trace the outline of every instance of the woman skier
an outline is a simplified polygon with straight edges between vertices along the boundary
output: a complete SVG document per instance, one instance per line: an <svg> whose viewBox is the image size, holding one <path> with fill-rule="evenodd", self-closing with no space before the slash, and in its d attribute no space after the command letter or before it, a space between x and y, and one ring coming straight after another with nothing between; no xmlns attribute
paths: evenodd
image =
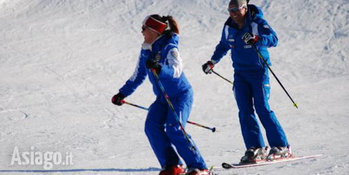
<svg viewBox="0 0 349 175"><path fill-rule="evenodd" d="M175 175L185 173L180 156L187 165L188 170L185 174L192 175L208 175L208 171L205 163L198 149L189 135L185 133L184 128L189 117L193 101L193 91L191 85L183 72L183 64L178 50L179 34L179 30L176 20L171 16L160 16L155 14L146 17L142 26L142 33L144 37L144 42L142 45L140 56L134 73L128 81L119 89L119 93L112 97L112 103L119 105L123 105L123 99L132 94L148 75L150 81L153 86L153 90L156 96L156 100L151 105L148 112L145 124L145 132L152 148L162 168L160 175ZM174 106L169 106L168 99Z"/></svg>

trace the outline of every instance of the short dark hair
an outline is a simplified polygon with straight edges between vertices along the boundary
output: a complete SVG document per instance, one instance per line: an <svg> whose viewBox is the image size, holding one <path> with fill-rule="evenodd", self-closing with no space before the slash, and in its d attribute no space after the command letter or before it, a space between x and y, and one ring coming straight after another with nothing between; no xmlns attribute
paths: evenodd
<svg viewBox="0 0 349 175"><path fill-rule="evenodd" d="M233 5L239 7L243 5L248 3L248 0L230 0L229 5Z"/></svg>

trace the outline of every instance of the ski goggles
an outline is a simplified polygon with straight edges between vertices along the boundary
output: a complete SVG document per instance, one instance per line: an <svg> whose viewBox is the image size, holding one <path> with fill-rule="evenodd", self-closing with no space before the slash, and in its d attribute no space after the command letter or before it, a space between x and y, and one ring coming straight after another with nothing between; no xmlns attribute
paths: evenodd
<svg viewBox="0 0 349 175"><path fill-rule="evenodd" d="M246 8L247 6L248 5L244 4L239 7L234 7L226 9L229 10L227 11L231 13L240 11L242 8Z"/></svg>

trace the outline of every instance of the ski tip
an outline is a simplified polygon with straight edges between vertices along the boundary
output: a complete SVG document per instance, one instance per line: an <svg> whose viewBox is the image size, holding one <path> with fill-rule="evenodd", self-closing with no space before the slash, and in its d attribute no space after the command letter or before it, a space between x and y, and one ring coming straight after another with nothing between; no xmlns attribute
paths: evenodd
<svg viewBox="0 0 349 175"><path fill-rule="evenodd" d="M232 164L231 164L224 162L220 165L225 169L228 169L233 168Z"/></svg>
<svg viewBox="0 0 349 175"><path fill-rule="evenodd" d="M215 132L216 130L216 128L214 126L212 129L212 132Z"/></svg>

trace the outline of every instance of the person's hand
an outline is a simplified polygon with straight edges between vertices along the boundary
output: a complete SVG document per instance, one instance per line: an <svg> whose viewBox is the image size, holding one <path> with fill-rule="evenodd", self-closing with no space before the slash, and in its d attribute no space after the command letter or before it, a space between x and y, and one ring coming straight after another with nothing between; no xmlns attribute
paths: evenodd
<svg viewBox="0 0 349 175"><path fill-rule="evenodd" d="M213 70L214 65L212 61L207 61L206 63L202 65L202 69L204 73L208 74L212 73L212 68Z"/></svg>
<svg viewBox="0 0 349 175"><path fill-rule="evenodd" d="M161 70L162 67L161 66L156 60L152 59L148 59L146 62L146 67L149 69L155 69L157 74L159 74Z"/></svg>
<svg viewBox="0 0 349 175"><path fill-rule="evenodd" d="M245 33L242 38L245 43L248 44L252 45L256 43L258 41L259 37L257 35L253 35L250 33Z"/></svg>
<svg viewBox="0 0 349 175"><path fill-rule="evenodd" d="M111 100L112 103L116 105L121 106L123 104L123 100L125 97L125 95L124 95L119 92L119 93L113 96Z"/></svg>

